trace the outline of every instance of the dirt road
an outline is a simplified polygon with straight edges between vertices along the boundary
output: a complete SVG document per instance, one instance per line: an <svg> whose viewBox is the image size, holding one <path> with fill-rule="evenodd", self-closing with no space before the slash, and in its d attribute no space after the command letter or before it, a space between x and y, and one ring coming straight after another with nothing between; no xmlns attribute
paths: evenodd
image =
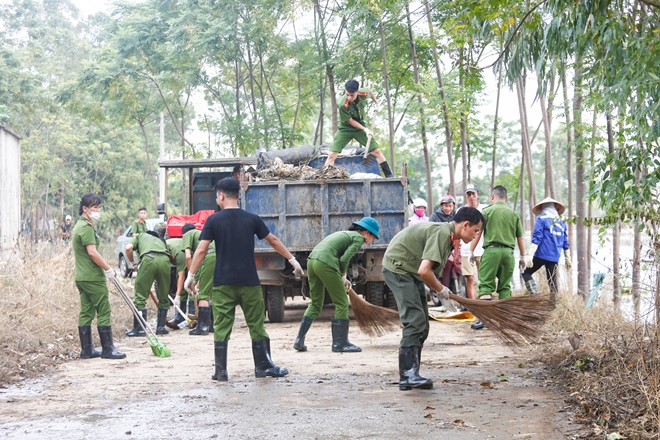
<svg viewBox="0 0 660 440"><path fill-rule="evenodd" d="M569 423L559 388L548 380L543 366L527 363L531 352L504 346L487 331L475 332L465 323L431 323L431 335L423 351L422 374L434 380L434 390L398 391L398 332L371 339L352 326L350 336L352 342L362 347L362 354L340 354L331 352L330 318L333 312L330 307L315 321L307 337L308 352L300 353L291 348L304 309L301 302L287 309L287 322L268 325L274 362L289 369L289 376L278 379L255 379L250 341L242 316L238 312L228 358L229 383L210 381L213 370L212 337L192 337L182 330L160 338L172 351L172 357L162 359L154 356L144 340L118 338L116 346L128 354L125 360L79 360L64 364L56 375L24 382L0 390L0 438L31 439L96 439L214 438L249 439L257 438L376 439L424 438L465 439L571 439L580 427Z"/></svg>

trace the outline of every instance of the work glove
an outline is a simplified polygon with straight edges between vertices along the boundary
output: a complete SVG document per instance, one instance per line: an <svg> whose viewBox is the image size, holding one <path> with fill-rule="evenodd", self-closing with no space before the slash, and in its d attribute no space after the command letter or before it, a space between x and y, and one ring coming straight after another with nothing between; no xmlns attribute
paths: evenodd
<svg viewBox="0 0 660 440"><path fill-rule="evenodd" d="M525 257L526 261L526 267L533 267L533 255L528 255Z"/></svg>
<svg viewBox="0 0 660 440"><path fill-rule="evenodd" d="M364 131L367 135L367 137L373 137L373 133L370 129L365 127L364 130Z"/></svg>
<svg viewBox="0 0 660 440"><path fill-rule="evenodd" d="M446 286L443 286L443 288L441 291L437 291L436 294L437 297L442 300L447 300L451 297L449 295L452 293L450 289Z"/></svg>
<svg viewBox="0 0 660 440"><path fill-rule="evenodd" d="M352 283L347 279L346 275L343 275L342 278L346 291L347 291L352 288Z"/></svg>
<svg viewBox="0 0 660 440"><path fill-rule="evenodd" d="M294 270L293 272L295 276L301 276L305 273L304 272L300 264L294 256L292 259L288 260Z"/></svg>
<svg viewBox="0 0 660 440"><path fill-rule="evenodd" d="M173 302L175 306L175 307L180 308L181 299L179 295L176 295Z"/></svg>
<svg viewBox="0 0 660 440"><path fill-rule="evenodd" d="M372 111L372 118L376 118L379 113L381 109L380 105L377 103L376 103L373 108Z"/></svg>
<svg viewBox="0 0 660 440"><path fill-rule="evenodd" d="M566 250L564 255L565 257L565 265L567 270L570 271L571 271L572 267L572 263L570 255L571 254L567 251Z"/></svg>
<svg viewBox="0 0 660 440"><path fill-rule="evenodd" d="M108 270L104 270L104 273L107 279L111 279L109 280L115 279L116 275L114 269L110 268Z"/></svg>
<svg viewBox="0 0 660 440"><path fill-rule="evenodd" d="M527 267L527 265L525 261L525 257L524 256L520 258L519 263L519 269L521 273L524 272Z"/></svg>
<svg viewBox="0 0 660 440"><path fill-rule="evenodd" d="M475 264L476 259L475 258L474 252L472 251L471 250L469 259L470 263Z"/></svg>
<svg viewBox="0 0 660 440"><path fill-rule="evenodd" d="M194 280L195 274L189 271L185 281L184 284L184 288L189 291L192 291L194 284Z"/></svg>

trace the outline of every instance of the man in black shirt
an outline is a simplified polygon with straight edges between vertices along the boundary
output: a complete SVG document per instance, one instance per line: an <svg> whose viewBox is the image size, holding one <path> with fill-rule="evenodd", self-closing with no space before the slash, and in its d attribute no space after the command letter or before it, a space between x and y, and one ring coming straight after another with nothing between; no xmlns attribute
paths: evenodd
<svg viewBox="0 0 660 440"><path fill-rule="evenodd" d="M259 239L265 239L275 250L287 259L293 268L295 274L302 275L303 271L297 260L277 237L272 234L259 216L242 210L238 205L240 185L236 178L231 177L220 180L215 186L216 201L222 210L210 216L203 227L199 244L195 252L185 285L188 289L194 282L194 275L201 264L211 241L215 240L216 250L216 262L214 276L212 297L215 329L214 333L215 373L212 380L227 381L228 376L226 368L227 348L233 325L236 305L240 305L250 332L256 377L281 377L287 375L289 370L274 365L271 359L270 348L270 340L264 326L265 307L261 287L256 268L254 253L254 235Z"/></svg>

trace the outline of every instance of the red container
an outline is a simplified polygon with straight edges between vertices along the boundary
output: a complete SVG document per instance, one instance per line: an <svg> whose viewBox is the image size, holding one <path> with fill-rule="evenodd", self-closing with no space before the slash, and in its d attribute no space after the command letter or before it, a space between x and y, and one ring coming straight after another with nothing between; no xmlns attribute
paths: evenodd
<svg viewBox="0 0 660 440"><path fill-rule="evenodd" d="M171 215L167 221L167 231L169 238L175 238L182 237L182 227L188 223L193 223L198 230L201 230L209 216L216 212L213 210L202 210L192 215Z"/></svg>

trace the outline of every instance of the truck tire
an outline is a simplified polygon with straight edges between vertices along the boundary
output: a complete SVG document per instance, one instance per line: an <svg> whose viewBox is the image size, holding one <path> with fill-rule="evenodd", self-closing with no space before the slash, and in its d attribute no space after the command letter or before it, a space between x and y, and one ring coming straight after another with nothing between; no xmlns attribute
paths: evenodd
<svg viewBox="0 0 660 440"><path fill-rule="evenodd" d="M367 282L367 301L372 304L383 307L384 303L384 282L375 281L377 282Z"/></svg>
<svg viewBox="0 0 660 440"><path fill-rule="evenodd" d="M132 272L129 268L128 263L124 255L120 255L118 261L118 266L120 274L123 278L128 278Z"/></svg>
<svg viewBox="0 0 660 440"><path fill-rule="evenodd" d="M284 307L285 299L283 294L283 290L282 286L267 286L267 308L269 321L272 323L279 323L283 322L284 316Z"/></svg>

